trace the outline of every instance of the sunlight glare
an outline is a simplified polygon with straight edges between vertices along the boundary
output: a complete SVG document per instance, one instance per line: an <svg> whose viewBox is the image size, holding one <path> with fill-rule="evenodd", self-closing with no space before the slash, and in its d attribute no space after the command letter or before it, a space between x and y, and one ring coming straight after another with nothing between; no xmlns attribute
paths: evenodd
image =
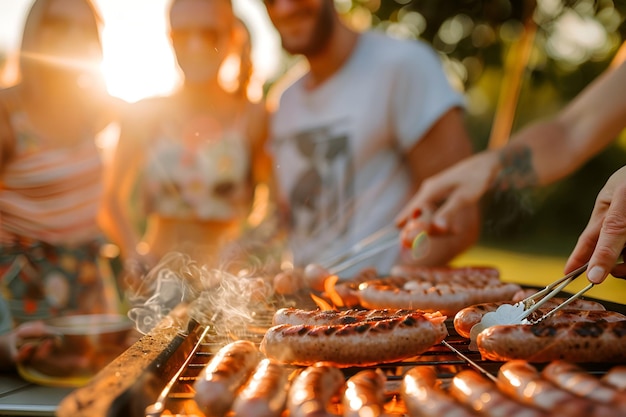
<svg viewBox="0 0 626 417"><path fill-rule="evenodd" d="M180 85L181 76L175 60L167 34L167 7L170 0L135 0L131 2L124 0L95 0L105 23L102 34L104 53L102 68L109 93L129 102L134 102L142 98L170 94ZM263 82L274 75L279 66L280 52L280 39L272 26L261 2L256 3L250 0L234 0L233 6L238 14L247 24L253 37L253 59L255 71L250 82L249 92L253 101L261 98Z"/></svg>
<svg viewBox="0 0 626 417"><path fill-rule="evenodd" d="M166 19L165 10L166 0L145 0L130 2L122 0L98 0L98 5L103 17L105 24L102 34L104 53L103 70L109 93L131 103L145 97L170 94L180 81L180 78L166 33Z"/></svg>

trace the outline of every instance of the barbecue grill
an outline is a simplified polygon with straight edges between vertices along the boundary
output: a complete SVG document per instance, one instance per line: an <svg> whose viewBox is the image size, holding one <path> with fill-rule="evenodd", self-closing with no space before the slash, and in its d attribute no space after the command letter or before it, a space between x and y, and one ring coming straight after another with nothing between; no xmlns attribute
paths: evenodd
<svg viewBox="0 0 626 417"><path fill-rule="evenodd" d="M63 400L57 411L58 417L103 416L154 417L165 415L188 416L204 416L195 403L193 385L201 371L216 352L227 343L240 339L250 340L258 345L262 340L264 332L271 324L274 308L256 312L252 323L248 327L217 334L211 326L206 326L187 317L185 307L180 306L155 328L104 369L87 385L74 391ZM483 361L479 353L469 350L469 341L457 334L452 324L452 319L447 319L449 335L446 340L418 356L398 363L377 365L386 374L387 414L393 416L404 416L404 408L401 404L399 389L405 372L413 366L435 366L438 378L446 385L455 374L465 369L474 369L493 379L503 362ZM594 375L603 375L616 363L593 363L589 364L578 364ZM596 300L604 304L608 310L626 313L626 305ZM363 367L342 369L347 378ZM317 308L309 301L306 306L298 305L302 308Z"/></svg>

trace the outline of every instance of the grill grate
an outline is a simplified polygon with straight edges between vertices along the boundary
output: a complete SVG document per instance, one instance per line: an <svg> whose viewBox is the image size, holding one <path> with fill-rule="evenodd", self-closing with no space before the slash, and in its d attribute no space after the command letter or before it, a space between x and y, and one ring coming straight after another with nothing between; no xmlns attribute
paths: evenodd
<svg viewBox="0 0 626 417"><path fill-rule="evenodd" d="M198 417L204 415L195 405L193 384L204 367L218 350L227 343L239 339L249 340L259 345L263 336L263 329L267 329L270 325L273 312L259 315L249 328L226 335L218 335L199 325L189 334L187 342L195 345L186 361L161 392L157 400L146 409L146 417L155 417L163 415L190 416ZM503 362L483 361L480 354L469 349L469 341L457 334L450 319L446 323L450 334L443 343L435 346L417 357L397 363L376 366L383 370L387 378L386 388L388 402L386 407L389 416L405 416L403 406L399 402L399 391L404 373L413 366L434 366L438 376L445 388L454 375L465 369L474 369L494 379ZM602 375L614 364L580 364L591 374ZM343 368L346 378L364 368Z"/></svg>

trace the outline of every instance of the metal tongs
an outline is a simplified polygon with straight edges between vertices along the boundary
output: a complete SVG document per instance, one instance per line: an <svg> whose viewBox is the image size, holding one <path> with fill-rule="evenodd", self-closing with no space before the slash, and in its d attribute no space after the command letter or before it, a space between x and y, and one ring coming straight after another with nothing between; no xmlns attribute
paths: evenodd
<svg viewBox="0 0 626 417"><path fill-rule="evenodd" d="M398 244L398 240L399 230L393 225L387 225L360 240L344 251L318 263L327 270L330 274L334 275L355 265L364 260Z"/></svg>
<svg viewBox="0 0 626 417"><path fill-rule="evenodd" d="M480 322L473 326L470 332L470 349L476 350L476 339L479 333L491 326L503 324L536 324L557 312L585 293L595 285L590 283L582 289L559 305L537 319L530 320L526 319L549 300L555 296L560 292L575 279L584 273L588 267L588 263L582 266L550 284L540 291L514 304L504 304L498 307L496 311L490 312L485 314Z"/></svg>
<svg viewBox="0 0 626 417"><path fill-rule="evenodd" d="M320 262L319 265L326 269L331 275L335 275L342 271L351 267L387 249L399 244L399 239L400 231L395 225L391 224L381 228L357 242L345 251L328 258ZM415 260L422 257L429 251L430 242L428 234L423 230L414 237L411 246L411 254ZM425 218L430 218L430 212L421 214Z"/></svg>

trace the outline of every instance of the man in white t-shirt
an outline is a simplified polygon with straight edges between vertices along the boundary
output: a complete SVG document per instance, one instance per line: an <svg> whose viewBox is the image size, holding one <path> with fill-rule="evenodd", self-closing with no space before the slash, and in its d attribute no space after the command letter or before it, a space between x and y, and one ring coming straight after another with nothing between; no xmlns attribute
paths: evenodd
<svg viewBox="0 0 626 417"><path fill-rule="evenodd" d="M437 55L427 44L417 41L401 41L373 31L358 33L348 28L340 19L332 0L266 0L265 4L270 18L280 35L284 49L291 54L301 54L307 59L310 70L283 91L272 121L271 145L280 204L287 209L290 228L289 238L296 266L303 266L331 257L384 226L393 224L394 218L423 180L471 154L472 147L463 123L463 97L451 88ZM423 265L443 265L476 241L479 229L478 207L469 207L457 220L456 227L463 232L453 238L432 237L428 254L414 261ZM381 273L387 273L393 264L399 261L400 245L340 273L346 279L365 266L374 266Z"/></svg>

